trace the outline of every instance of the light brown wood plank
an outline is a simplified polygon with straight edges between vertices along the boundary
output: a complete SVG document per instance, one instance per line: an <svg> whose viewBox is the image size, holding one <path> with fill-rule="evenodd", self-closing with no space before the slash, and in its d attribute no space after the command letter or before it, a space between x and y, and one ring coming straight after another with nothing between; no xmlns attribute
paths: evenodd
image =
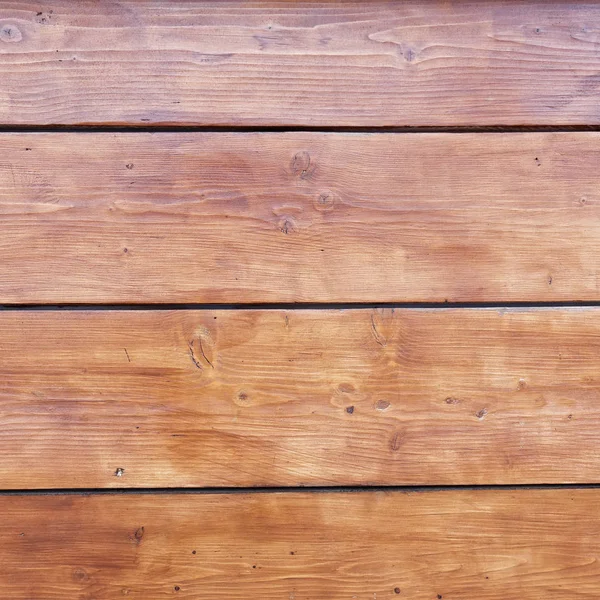
<svg viewBox="0 0 600 600"><path fill-rule="evenodd" d="M597 440L600 429L600 309L507 310L442 310L254 311L115 311L74 312L20 311L0 313L0 480L2 488L241 486L580 483L597 482L600 465Z"/></svg>
<svg viewBox="0 0 600 600"><path fill-rule="evenodd" d="M599 2L522 0L462 1L280 2L144 2L133 0L94 2L57 0L51 3L1 1L0 6L0 63L3 75L0 90L0 124L178 124L244 126L402 126L561 125L600 124L600 57L598 53L600 10Z"/></svg>
<svg viewBox="0 0 600 600"><path fill-rule="evenodd" d="M600 133L493 134L325 134L321 133L225 134L221 133L103 134L0 134L0 212L2 216L0 303L256 302L527 301L599 300L600 246Z"/></svg>
<svg viewBox="0 0 600 600"><path fill-rule="evenodd" d="M0 497L0 598L14 600L80 598L102 600L126 598L261 599L269 600L344 599L477 600L568 600L599 597L600 593L598 490L497 490L402 494L389 492L298 494L174 495Z"/></svg>

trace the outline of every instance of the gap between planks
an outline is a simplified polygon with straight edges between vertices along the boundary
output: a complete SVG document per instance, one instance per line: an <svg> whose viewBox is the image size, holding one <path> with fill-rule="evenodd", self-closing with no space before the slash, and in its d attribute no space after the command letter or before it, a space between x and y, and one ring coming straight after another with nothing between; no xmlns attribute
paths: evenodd
<svg viewBox="0 0 600 600"><path fill-rule="evenodd" d="M600 307L600 301L542 301L536 302L507 301L503 302L424 302L362 303L358 302L338 303L319 302L315 303L243 303L239 304L205 303L165 303L119 304L105 303L91 304L87 303L35 304L6 304L0 305L0 312L5 311L144 311L153 310L158 311L189 310L303 310L402 309L425 310L438 309L485 309L498 310L523 309L596 308Z"/></svg>
<svg viewBox="0 0 600 600"><path fill-rule="evenodd" d="M290 494L305 493L326 494L330 493L343 494L386 492L393 492L410 494L417 493L438 493L460 491L475 491L496 490L500 491L537 490L559 490L600 489L600 483L562 483L560 484L517 484L453 485L383 486L379 485L373 486L337 486L241 487L188 487L120 488L57 488L0 490L0 496L52 496L69 495L80 496L103 495L220 495L243 494Z"/></svg>
<svg viewBox="0 0 600 600"><path fill-rule="evenodd" d="M178 125L113 125L109 124L95 125L19 125L0 124L0 133L163 133L318 133L334 133L338 134L349 133L365 134L372 133L382 134L447 133L465 134L482 133L555 133L600 132L600 125L544 125L530 126L526 125L516 126L498 124L491 126L420 126L388 127L318 126L200 126Z"/></svg>

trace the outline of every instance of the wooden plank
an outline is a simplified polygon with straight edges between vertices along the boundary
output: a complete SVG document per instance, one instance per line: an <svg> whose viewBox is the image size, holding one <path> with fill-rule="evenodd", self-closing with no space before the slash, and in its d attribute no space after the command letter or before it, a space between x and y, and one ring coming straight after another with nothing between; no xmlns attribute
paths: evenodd
<svg viewBox="0 0 600 600"><path fill-rule="evenodd" d="M441 0L348 2L141 2L137 0L110 2L56 0L50 4L1 1L0 6L0 61L3 76L0 91L0 124L174 124L248 126L364 126L599 125L600 57L597 52L600 6L599 2L518 0L445 2Z"/></svg>
<svg viewBox="0 0 600 600"><path fill-rule="evenodd" d="M120 487L238 486L584 483L596 481L600 460L596 442L600 428L600 309L480 310L439 310L257 311L15 311L0 313L0 482L4 489Z"/></svg>
<svg viewBox="0 0 600 600"><path fill-rule="evenodd" d="M0 135L0 209L2 215L0 303L257 302L526 301L599 300L600 244L600 133L527 134L329 134L317 133L7 134Z"/></svg>
<svg viewBox="0 0 600 600"><path fill-rule="evenodd" d="M108 599L169 597L203 599L292 598L364 599L459 600L520 600L596 598L600 593L598 490L496 490L403 494L398 492L203 495L51 496L0 498L0 598L14 600L80 598Z"/></svg>

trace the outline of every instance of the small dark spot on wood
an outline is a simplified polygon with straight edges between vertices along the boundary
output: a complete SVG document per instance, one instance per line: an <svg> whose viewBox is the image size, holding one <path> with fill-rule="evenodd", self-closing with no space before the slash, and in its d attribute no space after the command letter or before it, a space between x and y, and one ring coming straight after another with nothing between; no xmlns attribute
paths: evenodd
<svg viewBox="0 0 600 600"><path fill-rule="evenodd" d="M141 428L138 426L136 426L135 429L138 430Z"/></svg>
<svg viewBox="0 0 600 600"><path fill-rule="evenodd" d="M32 149L31 147L27 147L26 146L25 151L31 151Z"/></svg>
<svg viewBox="0 0 600 600"><path fill-rule="evenodd" d="M257 569L255 568L258 566L254 565L252 567L253 569Z"/></svg>
<svg viewBox="0 0 600 600"><path fill-rule="evenodd" d="M389 402L385 400L379 400L376 404L376 409L381 411L385 411L386 409L390 407L390 402Z"/></svg>
<svg viewBox="0 0 600 600"><path fill-rule="evenodd" d="M542 32L541 28L537 27L534 30L535 34L537 34L538 35L542 33Z"/></svg>
<svg viewBox="0 0 600 600"><path fill-rule="evenodd" d="M114 476L118 477L122 477L124 475L125 469L120 467L116 469L114 473Z"/></svg>
<svg viewBox="0 0 600 600"><path fill-rule="evenodd" d="M176 585L175 587L174 585L174 591L176 592L180 591L181 587L180 589L180 586Z"/></svg>
<svg viewBox="0 0 600 600"><path fill-rule="evenodd" d="M349 406L346 408L346 412L349 414L353 414L354 410L354 406Z"/></svg>
<svg viewBox="0 0 600 600"><path fill-rule="evenodd" d="M443 596L441 594L437 594L437 598L438 600L442 600Z"/></svg>
<svg viewBox="0 0 600 600"><path fill-rule="evenodd" d="M482 409L476 413L476 417L481 420L482 419L486 416L488 412L486 408L484 408Z"/></svg>
<svg viewBox="0 0 600 600"><path fill-rule="evenodd" d="M538 167L541 166L541 162L538 157L535 157L535 161Z"/></svg>
<svg viewBox="0 0 600 600"><path fill-rule="evenodd" d="M402 440L401 433L399 432L395 432L391 439L390 444L390 446L391 450L395 452L399 450L402 444Z"/></svg>
<svg viewBox="0 0 600 600"><path fill-rule="evenodd" d="M399 594L401 593L401 589L397 587L393 589L395 594Z"/></svg>
<svg viewBox="0 0 600 600"><path fill-rule="evenodd" d="M135 533L134 535L136 540L139 542L141 541L144 535L145 530L143 526L139 528L138 528Z"/></svg>
<svg viewBox="0 0 600 600"><path fill-rule="evenodd" d="M449 405L454 405L459 404L460 401L455 397L448 397L445 399L445 403Z"/></svg>
<svg viewBox="0 0 600 600"><path fill-rule="evenodd" d="M245 392L241 392L238 394L238 398L243 402L245 402L248 400L248 396Z"/></svg>
<svg viewBox="0 0 600 600"><path fill-rule="evenodd" d="M20 532L22 533L18 533L20 534L18 535L22 537L26 535L25 534L24 532Z"/></svg>
<svg viewBox="0 0 600 600"><path fill-rule="evenodd" d="M295 555L295 552L294 551L290 551L290 555Z"/></svg>
<svg viewBox="0 0 600 600"><path fill-rule="evenodd" d="M405 51L404 55L407 62L411 62L415 59L416 55L416 53L412 48L411 50L410 48Z"/></svg>
<svg viewBox="0 0 600 600"><path fill-rule="evenodd" d="M130 357L126 348L124 348L124 351L126 355L128 361L130 364L131 360Z"/></svg>
<svg viewBox="0 0 600 600"><path fill-rule="evenodd" d="M195 550L193 550L192 553L194 555L196 555L197 551Z"/></svg>
<svg viewBox="0 0 600 600"><path fill-rule="evenodd" d="M128 170L132 170L134 168L134 164L133 163L129 163L125 165Z"/></svg>
<svg viewBox="0 0 600 600"><path fill-rule="evenodd" d="M570 414L567 416L568 420L570 420L574 417L572 416L574 415Z"/></svg>
<svg viewBox="0 0 600 600"><path fill-rule="evenodd" d="M552 285L553 279L552 275L549 275L548 278L548 284L551 285Z"/></svg>

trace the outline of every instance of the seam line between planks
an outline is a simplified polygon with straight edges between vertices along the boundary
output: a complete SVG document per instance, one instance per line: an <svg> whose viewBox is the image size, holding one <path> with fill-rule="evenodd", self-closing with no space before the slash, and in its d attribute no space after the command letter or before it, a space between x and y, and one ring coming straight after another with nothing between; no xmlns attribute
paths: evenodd
<svg viewBox="0 0 600 600"><path fill-rule="evenodd" d="M55 488L0 490L0 496L32 496L79 495L83 496L98 495L205 495L250 494L338 493L361 493L384 492L413 493L436 493L458 491L476 491L495 490L500 491L537 490L559 490L600 489L600 483L566 483L562 484L508 484L466 485L386 486L342 486L244 487L214 487L200 488L196 487L150 488Z"/></svg>
<svg viewBox="0 0 600 600"><path fill-rule="evenodd" d="M491 309L499 310L508 309L583 308L600 308L600 301L570 301L554 302L550 301L534 302L508 301L506 302L385 302L363 303L359 302L337 303L329 302L315 303L304 302L289 303L142 303L123 304L119 303L101 303L94 304L80 303L38 304L6 304L0 305L0 312L21 311L130 311L163 310L282 310L337 310L360 309Z"/></svg>
<svg viewBox="0 0 600 600"><path fill-rule="evenodd" d="M323 133L375 133L384 134L419 133L525 133L578 132L600 132L600 125L575 125L553 126L548 125L532 126L510 126L506 125L482 126L405 126L401 127L387 126L374 127L346 126L218 126L158 125L113 125L109 124L93 125L14 125L0 124L0 133L96 133L100 132L113 133L231 133L291 133L300 132Z"/></svg>

